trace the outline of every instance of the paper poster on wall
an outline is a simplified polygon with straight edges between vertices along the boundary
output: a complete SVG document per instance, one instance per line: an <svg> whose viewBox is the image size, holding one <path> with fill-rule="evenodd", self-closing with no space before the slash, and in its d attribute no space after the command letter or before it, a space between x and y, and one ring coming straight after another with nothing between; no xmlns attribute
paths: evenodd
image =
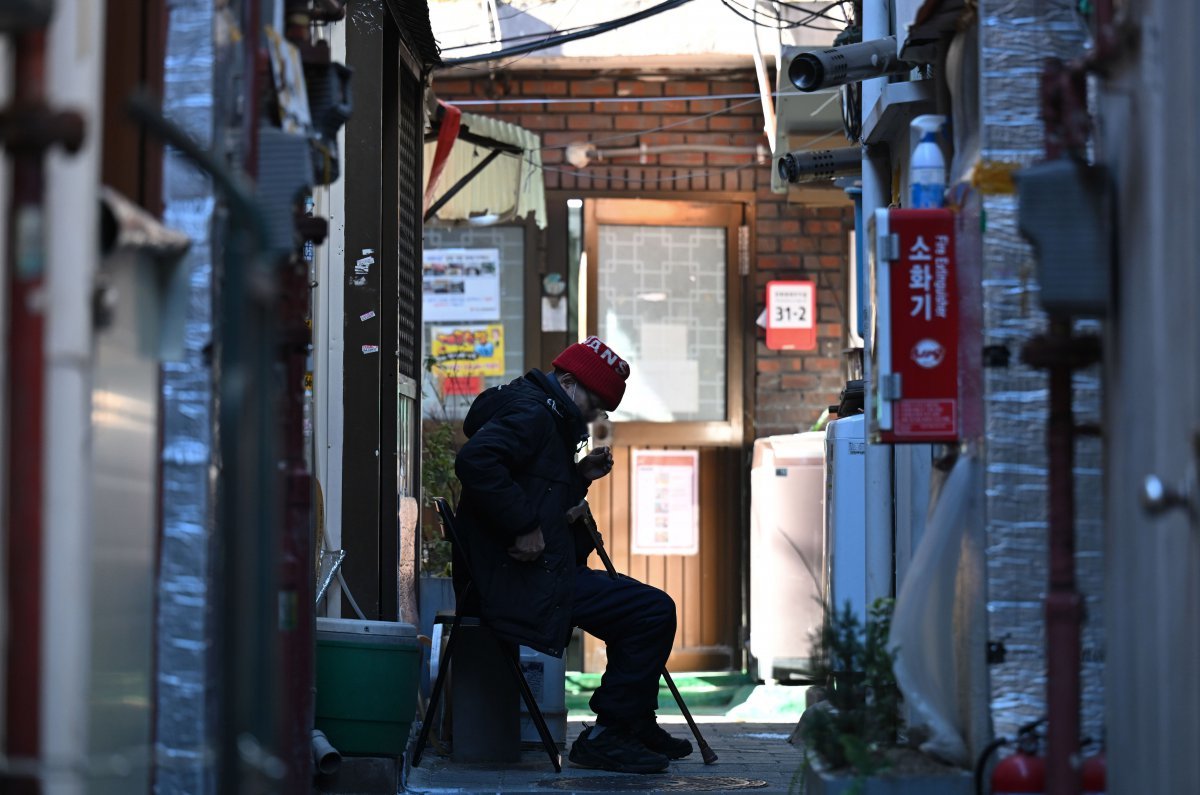
<svg viewBox="0 0 1200 795"><path fill-rule="evenodd" d="M503 325L499 324L430 327L430 355L435 361L431 369L434 374L442 377L463 378L474 376L501 376L505 374Z"/></svg>
<svg viewBox="0 0 1200 795"><path fill-rule="evenodd" d="M541 324L543 332L564 332L568 330L567 316L568 302L565 296L556 297L542 296Z"/></svg>
<svg viewBox="0 0 1200 795"><path fill-rule="evenodd" d="M698 494L698 451L662 450L634 450L632 454L632 482L631 551L635 554L662 555L696 555L699 547Z"/></svg>
<svg viewBox="0 0 1200 795"><path fill-rule="evenodd" d="M423 318L425 322L490 321L500 319L500 307L499 248L447 248L443 249L426 249L423 253Z"/></svg>

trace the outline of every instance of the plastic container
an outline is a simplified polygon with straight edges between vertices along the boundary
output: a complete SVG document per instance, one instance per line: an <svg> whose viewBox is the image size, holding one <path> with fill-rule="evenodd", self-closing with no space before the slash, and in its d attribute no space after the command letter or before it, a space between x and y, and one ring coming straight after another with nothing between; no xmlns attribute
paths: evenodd
<svg viewBox="0 0 1200 795"><path fill-rule="evenodd" d="M523 646L520 649L520 664L535 700L542 712L552 737L559 746L565 746L566 740L567 711L565 704L565 659L553 657ZM521 743L541 747L541 739L523 701L520 706L521 718Z"/></svg>
<svg viewBox="0 0 1200 795"><path fill-rule="evenodd" d="M750 605L749 651L755 659L758 677L764 680L790 681L802 678L811 665L813 633L822 625L822 574L824 566L824 513L825 431L763 437L754 441L751 472Z"/></svg>
<svg viewBox="0 0 1200 795"><path fill-rule="evenodd" d="M922 115L913 120L912 125L913 130L918 136L918 142L913 150L909 170L910 201L909 207L914 209L927 208L939 208L943 206L946 187L946 164L938 139L941 128L944 123L944 117L933 115Z"/></svg>
<svg viewBox="0 0 1200 795"><path fill-rule="evenodd" d="M404 623L318 617L316 621L316 686L315 725L342 754L401 756L405 749L415 712L421 655L417 642L415 625Z"/></svg>

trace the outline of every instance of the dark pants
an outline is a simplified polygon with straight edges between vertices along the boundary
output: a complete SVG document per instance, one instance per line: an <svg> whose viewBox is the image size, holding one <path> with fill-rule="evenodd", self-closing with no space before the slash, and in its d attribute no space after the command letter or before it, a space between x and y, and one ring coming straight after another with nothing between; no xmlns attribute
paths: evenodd
<svg viewBox="0 0 1200 795"><path fill-rule="evenodd" d="M576 569L572 610L573 624L605 642L607 647L607 666L599 687L590 700L590 707L604 725L617 725L651 715L658 708L658 685L660 676L672 648L676 629L676 608L673 599L662 591L625 576L613 579L606 573L581 566Z"/></svg>

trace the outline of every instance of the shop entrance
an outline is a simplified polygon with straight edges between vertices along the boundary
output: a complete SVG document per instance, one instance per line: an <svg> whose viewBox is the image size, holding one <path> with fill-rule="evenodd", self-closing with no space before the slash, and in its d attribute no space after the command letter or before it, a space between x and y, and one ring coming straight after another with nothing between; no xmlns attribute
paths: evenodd
<svg viewBox="0 0 1200 795"><path fill-rule="evenodd" d="M726 670L740 667L742 504L744 485L743 287L738 254L748 242L742 203L601 198L583 201L584 263L580 275L579 328L599 336L633 365L622 407L611 414L610 439L595 438L594 445L612 444L615 470L590 489L589 500L617 569L668 592L677 603L679 626L669 667L675 671ZM583 650L584 670L602 672L605 662L604 643L585 635Z"/></svg>

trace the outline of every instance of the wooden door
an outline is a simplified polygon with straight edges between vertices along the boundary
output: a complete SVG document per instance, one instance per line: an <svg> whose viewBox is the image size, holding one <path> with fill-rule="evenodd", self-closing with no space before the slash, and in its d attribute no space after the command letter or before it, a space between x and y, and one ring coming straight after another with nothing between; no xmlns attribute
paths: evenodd
<svg viewBox="0 0 1200 795"><path fill-rule="evenodd" d="M611 475L593 486L588 497L617 569L667 592L677 603L679 626L669 666L674 670L726 670L740 666L742 507L745 477L743 408L742 285L737 262L745 206L735 203L593 198L584 204L584 232L587 266L580 327L599 336L630 361L632 370L624 402L610 419L615 466ZM693 547L678 555L665 543L661 555L645 530L651 518L633 502L640 450L696 451ZM584 642L584 669L604 670L604 644L588 636Z"/></svg>

